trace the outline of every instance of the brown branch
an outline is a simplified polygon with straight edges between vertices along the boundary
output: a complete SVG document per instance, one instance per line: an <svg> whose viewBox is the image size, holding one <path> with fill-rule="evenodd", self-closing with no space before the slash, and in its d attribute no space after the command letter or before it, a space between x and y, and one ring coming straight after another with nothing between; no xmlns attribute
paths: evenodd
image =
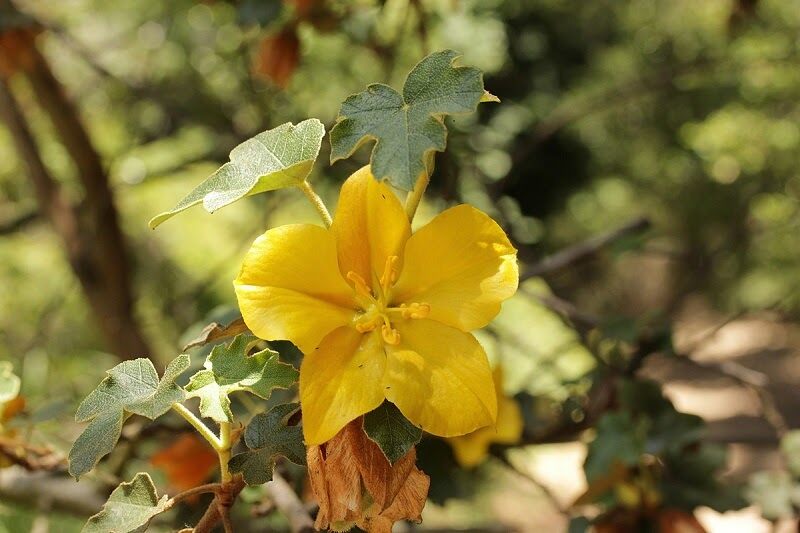
<svg viewBox="0 0 800 533"><path fill-rule="evenodd" d="M229 512L239 494L244 488L245 485L240 476L233 481L222 485L217 491L214 499L209 506L206 512L194 528L194 533L211 533L218 523L223 522L223 526L230 527L229 516Z"/></svg>
<svg viewBox="0 0 800 533"><path fill-rule="evenodd" d="M47 501L53 510L84 518L95 513L105 502L97 486L87 481L77 484L74 480L61 475L45 472L29 473L19 467L10 467L0 471L0 501L35 508L41 505L42 501Z"/></svg>
<svg viewBox="0 0 800 533"><path fill-rule="evenodd" d="M539 489L555 509L562 515L568 515L569 511L565 506L563 506L551 489L546 485L540 481L530 473L520 469L509 459L505 451L498 451L492 450L494 457L501 463L511 472L530 483Z"/></svg>
<svg viewBox="0 0 800 533"><path fill-rule="evenodd" d="M1 222L0 223L0 235L8 235L16 232L39 219L39 214L38 210L33 209L17 215Z"/></svg>
<svg viewBox="0 0 800 533"><path fill-rule="evenodd" d="M285 479L275 471L273 474L273 480L265 485L265 491L274 504L276 508L280 510L287 519L292 533L310 533L314 531L313 520L297 495Z"/></svg>
<svg viewBox="0 0 800 533"><path fill-rule="evenodd" d="M219 483L209 483L183 491L170 498L167 504L167 508L170 508L184 499L192 497L200 494L211 493L215 493L221 489L222 485Z"/></svg>
<svg viewBox="0 0 800 533"><path fill-rule="evenodd" d="M594 255L610 244L627 236L643 232L651 227L651 223L648 218L640 217L608 233L595 236L582 242L566 248L547 257L526 269L520 276L520 281L562 270Z"/></svg>
<svg viewBox="0 0 800 533"><path fill-rule="evenodd" d="M133 299L125 240L120 228L107 175L74 106L65 95L63 89L52 73L45 59L36 48L33 34L25 34L17 38L14 46L26 48L26 63L17 70L28 78L38 101L49 117L59 137L75 163L85 193L81 216L66 202L59 186L45 167L24 116L4 79L0 88L0 112L11 133L17 149L26 165L41 209L62 240L71 266L83 289L85 295L111 351L121 358L128 358L149 355L150 351L133 311ZM9 52L0 47L0 59Z"/></svg>

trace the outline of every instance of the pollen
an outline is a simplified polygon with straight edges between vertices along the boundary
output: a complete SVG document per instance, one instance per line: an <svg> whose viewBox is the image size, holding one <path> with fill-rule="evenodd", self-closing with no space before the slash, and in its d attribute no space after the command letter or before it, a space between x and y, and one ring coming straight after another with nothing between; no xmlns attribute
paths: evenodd
<svg viewBox="0 0 800 533"><path fill-rule="evenodd" d="M391 288L397 281L399 273L399 256L393 255L386 258L383 271L380 277L374 274L372 288L360 274L354 271L349 271L346 277L352 284L359 309L354 319L354 328L361 333L366 333L380 329L381 337L386 344L397 346L400 342L400 334L393 322L399 320L418 319L425 318L429 315L431 308L429 304L422 302L403 303L398 306L390 306Z"/></svg>
<svg viewBox="0 0 800 533"><path fill-rule="evenodd" d="M415 302L410 304L401 304L400 309L401 316L406 319L415 319L426 318L430 312L430 305L426 303L417 303Z"/></svg>

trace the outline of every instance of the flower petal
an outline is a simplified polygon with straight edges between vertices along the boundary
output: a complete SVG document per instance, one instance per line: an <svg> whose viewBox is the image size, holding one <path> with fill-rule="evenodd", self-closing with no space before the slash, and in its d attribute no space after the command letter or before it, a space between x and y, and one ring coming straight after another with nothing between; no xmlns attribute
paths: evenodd
<svg viewBox="0 0 800 533"><path fill-rule="evenodd" d="M393 291L392 301L398 303L423 302L430 305L429 318L468 331L484 327L499 312L501 302L514 294L517 288L519 276L515 250L502 228L486 214L468 205L459 205L445 211L412 235L406 244L403 271Z"/></svg>
<svg viewBox="0 0 800 533"><path fill-rule="evenodd" d="M303 427L305 440L308 445L320 444L329 440L348 423L357 417L378 407L384 399L381 383L386 364L386 358L381 337L378 333L363 334L350 327L341 327L328 334L316 350L306 354L300 368L300 396L303 415Z"/></svg>
<svg viewBox="0 0 800 533"><path fill-rule="evenodd" d="M386 347L387 355L386 372L383 379L386 398L395 404L410 421L432 434L447 437L465 434L495 422L497 411L497 400L490 367L484 350L472 335L446 325L427 319L398 321L395 325L400 335L400 345Z"/></svg>
<svg viewBox="0 0 800 533"><path fill-rule="evenodd" d="M402 256L402 250L410 234L410 224L402 206L392 191L386 184L376 181L372 175L369 166L365 166L350 176L342 186L332 228L336 238L339 267L344 278L350 270L356 272L369 284L373 284L375 277L380 277L384 271L387 257L394 255Z"/></svg>
<svg viewBox="0 0 800 533"><path fill-rule="evenodd" d="M352 290L339 275L336 260L335 243L331 232L321 227L307 224L297 224L278 227L267 231L256 240L246 255L239 275L234 284L240 309L246 324L255 335L267 340L291 340L306 354L317 347L324 336L339 326L349 323L356 313Z"/></svg>
<svg viewBox="0 0 800 533"><path fill-rule="evenodd" d="M488 454L491 443L510 444L515 444L519 442L522 433L523 425L522 415L518 404L511 398L502 396L498 400L498 412L496 426L489 426L481 428L469 434L447 439L453 449L456 460L462 467L469 468L476 466L485 460Z"/></svg>

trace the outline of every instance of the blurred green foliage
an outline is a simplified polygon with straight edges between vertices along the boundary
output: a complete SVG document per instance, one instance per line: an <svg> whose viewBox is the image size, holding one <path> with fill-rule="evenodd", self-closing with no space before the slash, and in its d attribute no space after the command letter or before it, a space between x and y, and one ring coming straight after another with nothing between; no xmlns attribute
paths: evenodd
<svg viewBox="0 0 800 533"><path fill-rule="evenodd" d="M428 51L451 48L463 53L463 63L483 69L487 89L501 98L501 105L482 106L477 114L449 119L448 151L438 155L429 200L420 212L419 224L449 202L467 201L490 213L508 229L526 263L643 214L655 223L649 239L612 247L588 268L579 265L546 279L553 291L605 323L622 314L652 321L672 314L690 294L700 294L726 313L771 308L794 320L800 311L800 149L800 70L800 4L795 0L631 0L624 2L586 2L579 0L328 0L302 16L301 2L101 0L19 0L19 8L47 25L40 42L57 76L77 102L92 139L108 167L135 268L136 311L161 364L173 356L186 330L228 311L234 300L231 282L246 248L266 226L316 219L312 208L292 189L252 198L213 215L192 209L154 233L147 228L147 220L168 208L222 163L236 143L268 128L314 116L331 128L342 100L374 81L399 87L410 67ZM31 405L76 401L96 385L101 370L113 366L58 242L45 223L38 220L0 236L0 360L12 360ZM493 358L507 366L507 392L535 397L532 426L564 415L580 421L582 400L592 386L598 363L580 333L541 303L551 290L540 280L530 280L481 338ZM7 132L0 128L0 226L36 209L32 190ZM73 165L40 110L22 98L47 166L77 202ZM284 31L295 32L300 51L285 89L257 74L265 52L261 41ZM315 167L313 178L332 207L337 185L369 157L365 148L352 159ZM50 442L66 450L73 438L52 420L41 425ZM634 424L623 415L607 415L597 433L613 423ZM644 440L613 447L639 456ZM324 141L320 160L330 156Z"/></svg>

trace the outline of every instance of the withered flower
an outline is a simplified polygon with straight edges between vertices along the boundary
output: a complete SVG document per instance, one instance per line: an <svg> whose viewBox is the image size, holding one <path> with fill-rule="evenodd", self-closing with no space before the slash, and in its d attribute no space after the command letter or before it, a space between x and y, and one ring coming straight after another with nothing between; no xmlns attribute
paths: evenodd
<svg viewBox="0 0 800 533"><path fill-rule="evenodd" d="M362 426L361 416L345 426L339 433L326 443L309 446L307 452L308 469L312 490L319 502L319 512L314 526L318 529L328 528L334 531L346 531L356 525L360 528L371 533L390 533L394 522L405 519L420 522L431 479L415 466L416 452L413 448L403 457L393 464L389 462L377 444L367 437Z"/></svg>

